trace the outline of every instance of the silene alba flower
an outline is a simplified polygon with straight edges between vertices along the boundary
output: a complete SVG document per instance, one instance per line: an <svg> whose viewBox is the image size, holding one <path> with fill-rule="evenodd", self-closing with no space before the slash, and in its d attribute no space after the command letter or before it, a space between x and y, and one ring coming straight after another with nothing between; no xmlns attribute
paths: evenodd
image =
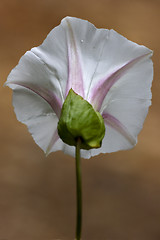
<svg viewBox="0 0 160 240"><path fill-rule="evenodd" d="M128 40L113 30L99 29L87 21L71 17L66 17L61 22L61 24L52 30L44 41L39 47L35 47L25 53L20 60L18 64L11 72L8 77L6 84L13 89L13 103L15 112L18 120L28 126L28 130L32 135L36 143L43 149L46 154L59 150L74 156L74 148L76 137L81 137L82 141L82 149L81 154L83 158L88 158L97 154L113 152L132 148L137 143L137 136L142 128L145 119L151 102L151 87L153 76L153 65L151 59L152 51L144 46L135 43Z"/></svg>

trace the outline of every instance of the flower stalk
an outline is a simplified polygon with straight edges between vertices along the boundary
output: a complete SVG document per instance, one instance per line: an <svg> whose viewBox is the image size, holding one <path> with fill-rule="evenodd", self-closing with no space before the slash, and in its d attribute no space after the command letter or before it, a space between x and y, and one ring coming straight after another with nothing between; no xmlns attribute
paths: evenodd
<svg viewBox="0 0 160 240"><path fill-rule="evenodd" d="M81 166L80 155L80 151L81 139L79 138L77 139L76 150L76 155L75 153L76 157L76 185L77 201L77 213L76 230L76 240L80 240L81 238L82 221L82 188L81 171Z"/></svg>

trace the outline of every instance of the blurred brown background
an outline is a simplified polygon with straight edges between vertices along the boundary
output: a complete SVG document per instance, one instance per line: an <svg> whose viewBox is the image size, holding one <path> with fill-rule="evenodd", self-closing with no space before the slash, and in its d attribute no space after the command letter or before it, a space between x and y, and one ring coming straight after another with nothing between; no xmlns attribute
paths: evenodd
<svg viewBox="0 0 160 240"><path fill-rule="evenodd" d="M144 45L154 50L154 60L155 73L153 85L153 103L146 120L137 145L133 150L98 156L88 160L82 160L83 180L83 239L90 240L160 240L160 234L160 131L159 126L160 120L160 70L159 66L160 60L160 0L154 0L80 0L0 0L0 122L0 240L41 240L64 239L74 239L76 206L75 199L75 164L73 158L65 155L61 152L53 153L46 158L43 153L33 141L25 126L19 123L16 119L11 102L11 90L3 85L9 73L23 54L34 46L39 46L52 28L59 24L61 19L67 15L79 17L90 21L100 28L112 28L131 40Z"/></svg>

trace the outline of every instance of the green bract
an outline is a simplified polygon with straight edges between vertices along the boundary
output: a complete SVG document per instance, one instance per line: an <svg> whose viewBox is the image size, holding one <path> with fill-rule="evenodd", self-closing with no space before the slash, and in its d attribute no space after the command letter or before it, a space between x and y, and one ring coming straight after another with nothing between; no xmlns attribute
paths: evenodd
<svg viewBox="0 0 160 240"><path fill-rule="evenodd" d="M96 112L93 108L91 104L90 104L79 95L75 93L71 88L63 105L60 118L58 124L58 133L60 137L63 141L69 145L74 146L76 146L76 140L81 137L81 149L86 149L97 148L101 147L101 143L103 138L105 134L105 127L103 119L99 112Z"/></svg>

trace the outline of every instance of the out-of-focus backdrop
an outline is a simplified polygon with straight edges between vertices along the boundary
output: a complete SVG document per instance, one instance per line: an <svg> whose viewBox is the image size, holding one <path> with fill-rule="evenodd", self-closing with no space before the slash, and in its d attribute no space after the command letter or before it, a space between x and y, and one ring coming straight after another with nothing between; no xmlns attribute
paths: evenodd
<svg viewBox="0 0 160 240"><path fill-rule="evenodd" d="M35 46L40 45L52 28L59 24L61 19L67 15L79 17L88 20L100 28L112 28L131 40L155 50L153 59L155 69L154 80L152 89L153 95L153 104L150 109L142 131L139 136L137 146L132 150L102 155L86 160L82 160L83 184L83 239L90 240L160 240L160 96L160 0L154 0L79 0L0 0L0 239L13 240L33 240L74 239L76 207L75 186L75 163L73 158L60 152L52 153L46 158L40 148L35 144L26 127L17 121L12 106L12 91L3 85L11 69L17 65L19 58L28 50Z"/></svg>

